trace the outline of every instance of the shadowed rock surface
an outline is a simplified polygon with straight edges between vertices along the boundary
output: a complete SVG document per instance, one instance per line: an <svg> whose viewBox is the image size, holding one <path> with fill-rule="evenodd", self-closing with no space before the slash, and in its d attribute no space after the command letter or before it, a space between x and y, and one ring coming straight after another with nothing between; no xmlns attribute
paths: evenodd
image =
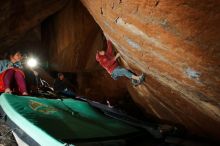
<svg viewBox="0 0 220 146"><path fill-rule="evenodd" d="M45 18L61 9L66 3L68 1L64 0L50 0L46 1L42 0L34 0L28 1L22 0L18 1L14 0L4 0L0 2L1 7L0 8L1 15L0 13L0 44L1 50L4 49L8 49L8 48L13 46L17 41L21 40L24 35L31 29L35 27L41 23Z"/></svg>

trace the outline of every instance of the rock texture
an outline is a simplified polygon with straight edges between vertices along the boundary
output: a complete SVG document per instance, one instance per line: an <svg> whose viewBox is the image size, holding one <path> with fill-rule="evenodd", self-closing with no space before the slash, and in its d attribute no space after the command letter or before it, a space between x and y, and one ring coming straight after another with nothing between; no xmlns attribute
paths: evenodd
<svg viewBox="0 0 220 146"><path fill-rule="evenodd" d="M45 20L42 24L42 39L44 46L44 48L48 48L48 57L50 66L49 67L51 71L69 72L76 74L77 78L78 87L78 94L86 96L95 100L98 100L105 103L107 99L108 99L115 103L117 99L118 100L122 98L127 92L126 85L123 79L118 81L114 81L99 64L96 63L95 57L96 51L106 47L106 45L104 41L104 37L100 28L96 23L92 17L80 1L69 1L65 7L58 13L57 13Z"/></svg>
<svg viewBox="0 0 220 146"><path fill-rule="evenodd" d="M102 37L99 26L95 22L91 16L79 1L69 1L63 10L56 14L50 17L45 21L43 22L42 27L42 40L45 47L49 49L49 55L50 69L54 70L66 72L75 72L81 70L87 70L91 69L95 66L97 66L94 57L96 50L103 46L103 42Z"/></svg>
<svg viewBox="0 0 220 146"><path fill-rule="evenodd" d="M134 100L149 113L161 119L183 124L190 130L198 134L218 139L220 134L220 77L220 31L219 27L220 23L220 1L214 0L203 0L199 1L191 0L113 0L98 0L94 1L88 0L80 0L89 11L103 31L108 35L121 55L121 59L124 66L129 67L137 73L144 72L147 76L146 82L142 86L128 88Z"/></svg>
<svg viewBox="0 0 220 146"><path fill-rule="evenodd" d="M32 0L27 1L25 0L4 0L0 2L1 7L0 8L0 45L1 51L3 51L11 47L17 42L22 39L22 38L26 33L26 32L40 24L42 21L50 15L58 11L59 10L66 4L67 0Z"/></svg>

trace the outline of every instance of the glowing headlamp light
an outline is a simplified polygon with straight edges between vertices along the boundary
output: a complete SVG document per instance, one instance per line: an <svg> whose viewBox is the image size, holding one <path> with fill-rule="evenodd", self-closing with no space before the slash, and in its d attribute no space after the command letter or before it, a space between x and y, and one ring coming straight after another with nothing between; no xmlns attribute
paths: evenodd
<svg viewBox="0 0 220 146"><path fill-rule="evenodd" d="M32 68L36 67L38 64L37 60L34 58L29 58L27 61L27 65Z"/></svg>

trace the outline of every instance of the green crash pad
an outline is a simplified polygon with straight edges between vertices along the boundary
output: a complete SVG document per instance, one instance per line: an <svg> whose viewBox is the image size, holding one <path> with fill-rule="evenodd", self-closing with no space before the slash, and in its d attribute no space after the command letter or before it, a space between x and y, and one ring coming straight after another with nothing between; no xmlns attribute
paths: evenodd
<svg viewBox="0 0 220 146"><path fill-rule="evenodd" d="M92 107L86 102L72 99L65 99L61 100L55 99L49 99L41 98L26 96L19 96L7 94L2 94L0 98L0 104L3 110L7 115L16 125L37 142L41 145L65 145L66 141L80 141L92 139L107 138L113 138L121 136L138 132L139 130L133 127L114 119L108 117L103 114Z"/></svg>

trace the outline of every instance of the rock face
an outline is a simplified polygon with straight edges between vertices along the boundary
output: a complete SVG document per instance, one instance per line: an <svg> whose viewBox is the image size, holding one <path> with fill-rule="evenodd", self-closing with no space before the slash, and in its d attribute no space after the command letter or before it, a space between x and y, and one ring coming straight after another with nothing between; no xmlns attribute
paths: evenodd
<svg viewBox="0 0 220 146"><path fill-rule="evenodd" d="M69 1L63 10L58 13L50 17L43 22L42 27L42 37L43 43L49 50L49 61L51 65L51 69L54 70L66 72L75 72L81 70L89 70L96 66L97 68L97 64L95 61L94 57L96 50L103 46L103 42L99 26L95 22L91 16L79 1Z"/></svg>
<svg viewBox="0 0 220 146"><path fill-rule="evenodd" d="M144 72L147 77L145 84L135 87L128 87L129 91L136 102L145 109L147 113L151 114L161 119L183 124L187 128L195 133L211 137L219 138L220 132L220 76L220 31L219 27L220 23L220 1L214 0L203 0L199 1L191 0L178 0L174 1L168 0L137 0L133 1L125 0L100 0L102 1L80 0L89 11L103 31L107 34L114 44L121 56L124 66L129 67L137 73Z"/></svg>
<svg viewBox="0 0 220 146"><path fill-rule="evenodd" d="M1 12L0 17L0 45L1 51L5 51L3 50L11 47L17 42L24 36L26 32L38 25L46 18L50 15L56 12L62 8L66 3L68 1L64 0L47 0L49 1L41 0L29 0L31 1L21 0L18 1L14 0L4 0L0 2L1 8L0 7Z"/></svg>
<svg viewBox="0 0 220 146"><path fill-rule="evenodd" d="M50 70L54 71L69 72L75 73L77 77L78 89L78 94L86 96L98 101L104 102L108 99L114 102L115 101L122 98L127 92L126 85L123 79L118 81L114 81L98 63L96 62L95 57L96 51L105 48L106 46L100 27L96 23L92 17L80 1L68 1L67 5L60 11L47 19L42 23L42 39L44 47L48 49L48 57L50 66Z"/></svg>

